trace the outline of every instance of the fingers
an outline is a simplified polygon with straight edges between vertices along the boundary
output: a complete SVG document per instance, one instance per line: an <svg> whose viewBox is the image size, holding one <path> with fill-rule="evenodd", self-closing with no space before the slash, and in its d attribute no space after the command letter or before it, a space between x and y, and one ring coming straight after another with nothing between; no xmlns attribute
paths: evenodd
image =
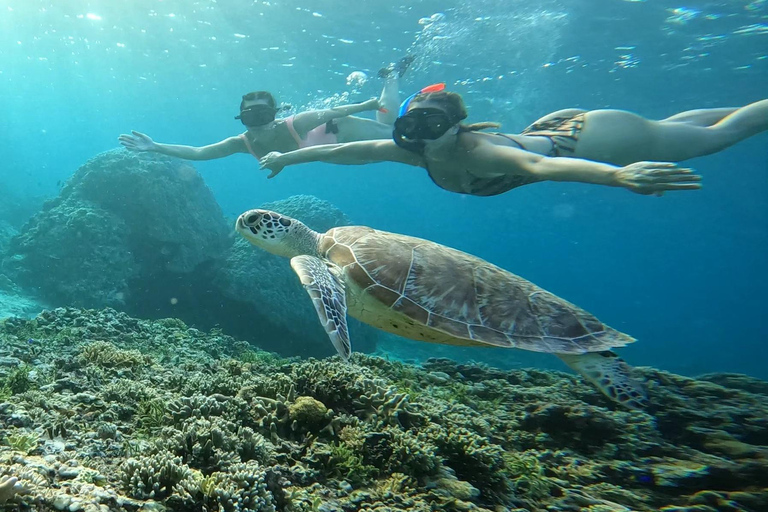
<svg viewBox="0 0 768 512"><path fill-rule="evenodd" d="M270 179L274 178L276 176L282 171L279 170L273 170L267 178Z"/></svg>
<svg viewBox="0 0 768 512"><path fill-rule="evenodd" d="M646 161L648 162L643 162L639 163L644 167L655 168L667 169L672 168L676 168L678 167L676 163L668 162L656 162Z"/></svg>
<svg viewBox="0 0 768 512"><path fill-rule="evenodd" d="M702 188L702 185L698 183L670 183L666 184L662 184L657 187L657 192L660 191L689 190L697 190Z"/></svg>
<svg viewBox="0 0 768 512"><path fill-rule="evenodd" d="M680 175L670 175L662 177L657 181L664 183L676 183L695 182L699 182L703 179L701 176L693 174L682 174Z"/></svg>
<svg viewBox="0 0 768 512"><path fill-rule="evenodd" d="M685 168L673 167L671 168L667 167L665 168L654 168L648 170L644 173L650 176L662 176L685 175L695 175L694 169L689 168Z"/></svg>

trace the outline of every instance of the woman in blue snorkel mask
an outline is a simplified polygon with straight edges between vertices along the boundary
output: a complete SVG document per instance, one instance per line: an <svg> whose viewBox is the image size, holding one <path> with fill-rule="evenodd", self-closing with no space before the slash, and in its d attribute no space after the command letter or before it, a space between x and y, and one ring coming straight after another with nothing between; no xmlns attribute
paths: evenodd
<svg viewBox="0 0 768 512"><path fill-rule="evenodd" d="M519 135L479 132L484 129L498 127L496 123L461 124L468 115L460 95L445 91L444 84L435 84L413 95L402 104L391 140L366 141L304 149L285 154L269 154L261 160L261 166L272 171L269 177L273 177L288 165L314 161L353 165L386 161L398 162L424 168L438 186L453 192L483 196L497 195L522 185L543 181L570 181L626 188L634 193L659 195L667 191L700 189L700 178L691 169L678 167L675 163L647 161L656 159L678 161L715 152L768 128L768 101L764 100L739 109L715 109L686 112L663 121L650 121L629 112L616 110L583 111L574 109L553 113L538 121Z"/></svg>
<svg viewBox="0 0 768 512"><path fill-rule="evenodd" d="M401 78L413 60L413 56L405 56L399 62L379 70L379 76L386 81L380 98L356 104L342 105L328 109L307 111L277 119L277 114L291 108L278 105L273 95L266 91L255 91L242 96L239 115L234 117L246 127L245 132L210 145L199 147L156 143L147 135L134 131L130 134L119 135L118 141L129 150L154 152L189 160L208 160L221 158L238 153L249 153L257 159L272 151L290 151L317 145L376 139L386 139L390 138L399 100L398 85ZM354 116L364 111L376 111L376 120Z"/></svg>

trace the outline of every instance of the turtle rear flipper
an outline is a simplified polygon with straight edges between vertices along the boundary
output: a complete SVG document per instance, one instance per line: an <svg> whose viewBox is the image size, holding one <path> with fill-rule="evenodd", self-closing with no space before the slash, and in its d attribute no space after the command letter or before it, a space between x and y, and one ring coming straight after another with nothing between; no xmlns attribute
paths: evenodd
<svg viewBox="0 0 768 512"><path fill-rule="evenodd" d="M613 400L629 408L640 409L647 407L648 401L645 390L641 382L631 376L631 367L614 353L610 351L603 351L578 355L562 354L555 354L571 368L597 387L600 391Z"/></svg>
<svg viewBox="0 0 768 512"><path fill-rule="evenodd" d="M325 329L332 343L341 357L347 362L351 354L351 345L348 330L346 315L347 311L345 291L343 282L332 272L324 261L312 256L302 255L291 259L291 266L299 277L303 286L311 298L321 323Z"/></svg>

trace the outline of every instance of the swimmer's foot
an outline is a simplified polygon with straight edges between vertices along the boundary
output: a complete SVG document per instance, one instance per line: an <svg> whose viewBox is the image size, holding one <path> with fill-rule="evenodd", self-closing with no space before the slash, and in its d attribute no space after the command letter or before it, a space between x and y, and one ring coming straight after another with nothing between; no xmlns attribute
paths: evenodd
<svg viewBox="0 0 768 512"><path fill-rule="evenodd" d="M415 57L411 55L407 55L400 59L395 67L398 74L398 78L402 78L410 65L415 59Z"/></svg>
<svg viewBox="0 0 768 512"><path fill-rule="evenodd" d="M378 77L385 79L392 77L393 73L397 73L397 78L402 78L415 57L411 55L407 55L402 58L396 63L391 63L378 71Z"/></svg>

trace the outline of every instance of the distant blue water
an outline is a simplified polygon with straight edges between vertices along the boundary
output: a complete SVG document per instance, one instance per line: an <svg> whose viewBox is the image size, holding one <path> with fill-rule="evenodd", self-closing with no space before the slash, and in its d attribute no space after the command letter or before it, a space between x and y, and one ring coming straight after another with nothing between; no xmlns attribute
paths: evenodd
<svg viewBox="0 0 768 512"><path fill-rule="evenodd" d="M401 86L404 96L429 83L443 81L466 98L472 121L502 121L504 131L517 131L547 112L567 107L628 109L656 119L694 108L743 105L768 96L768 3L760 0L729 2L527 1L419 1L385 5L377 0L352 2L140 1L123 4L108 2L12 0L0 5L0 180L22 195L51 197L78 166L98 152L116 147L116 136L135 128L162 142L204 145L242 131L234 119L242 93L260 88L275 92L279 100L303 108L337 100L360 101L379 94L375 70L411 50L419 58ZM313 194L335 203L356 222L435 240L486 258L591 311L607 323L640 339L621 353L631 362L692 374L711 371L741 371L767 379L768 303L768 134L762 134L721 153L688 162L704 175L704 190L669 194L662 198L637 196L622 190L575 184L536 184L493 198L465 197L440 190L418 169L391 164L350 167L313 164L289 169L269 182L252 157L242 156L196 164L227 215L297 193ZM348 73L364 69L371 78L359 91L346 84Z"/></svg>

